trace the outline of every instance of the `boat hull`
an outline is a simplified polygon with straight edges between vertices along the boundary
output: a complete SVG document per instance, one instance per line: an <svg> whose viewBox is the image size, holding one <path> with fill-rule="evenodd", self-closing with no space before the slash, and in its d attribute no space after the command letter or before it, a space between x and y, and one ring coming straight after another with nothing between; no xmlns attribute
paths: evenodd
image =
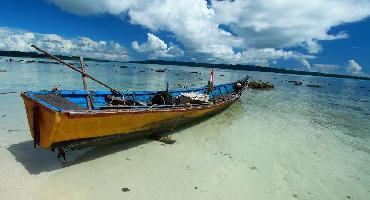
<svg viewBox="0 0 370 200"><path fill-rule="evenodd" d="M223 111L239 98L239 94L229 99L212 105L195 107L186 107L174 109L136 110L107 110L91 111L87 110L83 111L66 111L58 112L43 105L22 93L26 109L30 129L36 145L46 149L54 149L60 147L68 148L69 147L85 147L115 141L119 141L171 131L202 120Z"/></svg>

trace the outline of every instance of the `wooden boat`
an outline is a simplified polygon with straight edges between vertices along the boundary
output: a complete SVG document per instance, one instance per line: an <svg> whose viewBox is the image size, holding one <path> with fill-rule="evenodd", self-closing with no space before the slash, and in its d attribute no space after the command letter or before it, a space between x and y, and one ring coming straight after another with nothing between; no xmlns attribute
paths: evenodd
<svg viewBox="0 0 370 200"><path fill-rule="evenodd" d="M115 90L107 91L69 90L33 91L24 92L20 95L23 97L29 125L35 145L43 148L52 150L63 148L79 148L147 136L158 133L167 132L194 123L223 111L239 98L244 90L247 86L247 80L243 80L232 83L213 86L211 94L209 87L204 87L188 89L181 89L161 91L149 91L119 92ZM198 94L205 96L209 92L209 101L190 100L187 102L182 102L177 99L188 93Z"/></svg>
<svg viewBox="0 0 370 200"><path fill-rule="evenodd" d="M157 133L170 131L213 115L220 112L230 106L234 101L240 97L241 93L244 90L245 82L239 82L214 86L214 90L210 95L210 99L209 103L173 104L153 105L149 102L157 95L161 95L166 93L166 91L159 91L155 92L145 91L140 91L123 94L123 99L134 99L138 102L148 102L147 105L111 105L108 97L115 95L110 91L90 91L89 93L84 90L75 90L24 92L21 94L24 100L28 121L32 135L36 145L46 149L54 149L60 147L89 146L96 142L138 137ZM206 92L207 88L203 87L185 90L181 89L168 92L170 96L175 97L181 95L181 93L196 92L202 94ZM87 109L87 95L91 95L93 101L94 109ZM243 87L237 88L240 83Z"/></svg>

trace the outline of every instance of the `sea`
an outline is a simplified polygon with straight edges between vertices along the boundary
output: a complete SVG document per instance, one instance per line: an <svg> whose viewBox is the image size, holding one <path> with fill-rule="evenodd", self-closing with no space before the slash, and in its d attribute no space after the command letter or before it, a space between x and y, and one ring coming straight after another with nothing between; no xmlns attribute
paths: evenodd
<svg viewBox="0 0 370 200"><path fill-rule="evenodd" d="M221 69L214 68L215 84L228 83L250 76L252 80L272 83L276 87L271 90L246 90L240 99L225 111L207 120L188 128L171 132L171 137L177 142L172 145L146 139L140 139L119 144L81 150L68 153L66 163L56 158L58 153L34 147L20 93L24 91L47 90L57 86L61 89L83 89L81 75L63 65L38 63L8 62L3 56L0 60L0 68L7 71L0 74L0 199L182 199L229 199L238 200L253 199L258 200L285 199L315 199L330 200L347 199L366 200L370 199L370 81L316 77ZM165 90L168 81L171 90L181 85L189 88L205 86L210 78L210 68L91 61L86 63L88 72L100 80L122 91L141 90ZM88 85L91 90L102 90L106 89L89 80ZM310 84L321 85L319 88L306 87ZM301 81L303 85L296 85L290 81ZM166 69L164 73L156 72L157 69Z"/></svg>

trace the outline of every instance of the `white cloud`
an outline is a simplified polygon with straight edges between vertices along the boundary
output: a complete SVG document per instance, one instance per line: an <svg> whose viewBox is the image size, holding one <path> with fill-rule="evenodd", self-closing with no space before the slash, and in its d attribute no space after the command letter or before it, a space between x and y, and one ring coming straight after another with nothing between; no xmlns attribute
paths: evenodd
<svg viewBox="0 0 370 200"><path fill-rule="evenodd" d="M303 66L307 68L307 70L311 71L312 70L312 66L311 65L307 59L303 57L302 57L300 58L299 59L300 63L301 62Z"/></svg>
<svg viewBox="0 0 370 200"><path fill-rule="evenodd" d="M366 74L362 72L362 67L354 60L349 60L347 66L342 66L330 64L313 64L312 68L315 72L316 71L327 73L335 73L342 72L345 70L350 74L355 75L359 75L366 76Z"/></svg>
<svg viewBox="0 0 370 200"><path fill-rule="evenodd" d="M347 71L352 74L357 75L363 74L362 73L362 67L354 60L349 60L348 63Z"/></svg>
<svg viewBox="0 0 370 200"><path fill-rule="evenodd" d="M54 34L46 34L34 33L21 30L0 27L0 50L15 51L34 51L30 44L34 44L46 50L56 54L59 54L75 56L82 56L92 58L114 60L119 60L123 61L128 60L127 50L119 44L115 42L111 41L110 42L104 41L95 41L89 38L85 37L80 37L69 39L64 38L61 36Z"/></svg>
<svg viewBox="0 0 370 200"><path fill-rule="evenodd" d="M327 64L314 64L312 67L312 69L319 72L328 73L336 73L344 68L342 67L337 65Z"/></svg>
<svg viewBox="0 0 370 200"><path fill-rule="evenodd" d="M329 34L328 31L333 27L345 23L355 22L363 19L370 15L370 1L366 0L299 0L281 0L277 1L265 0L257 0L251 1L236 0L232 1L212 1L212 7L215 11L215 15L219 23L230 25L232 31L241 37L245 38L246 45L249 47L262 48L281 48L297 46L303 43L311 43L313 41L341 39L348 37L345 33Z"/></svg>
<svg viewBox="0 0 370 200"><path fill-rule="evenodd" d="M276 1L266 0L254 0L212 1L210 5L204 0L188 0L184 1L172 0L156 0L152 1L140 0L128 0L124 1L118 0L47 0L67 11L82 15L89 15L112 14L128 20L133 24L137 24L154 31L164 31L172 33L176 39L197 57L216 59L222 61L235 59L244 62L274 61L276 59L287 58L287 54L294 54L294 60L300 54L279 49L302 46L307 48L308 52L312 54L320 52L322 48L318 42L324 40L333 40L346 38L349 36L343 32L335 33L329 33L331 28L341 24L359 21L370 15L370 0L280 0ZM248 54L255 58L254 60L246 57ZM221 28L226 26L232 33ZM261 57L256 57L257 53Z"/></svg>
<svg viewBox="0 0 370 200"><path fill-rule="evenodd" d="M308 40L310 41L305 41L303 44L303 45L307 50L310 54L314 54L318 53L322 51L322 47L321 46L318 42L319 41Z"/></svg>
<svg viewBox="0 0 370 200"><path fill-rule="evenodd" d="M281 49L266 48L260 49L251 48L244 51L239 52L235 53L231 48L227 49L223 49L226 51L218 53L220 54L213 57L208 57L207 60L214 62L223 62L236 64L239 63L249 64L253 64L261 66L268 66L276 60L287 60L292 59L302 62L304 60L309 64L306 60L307 59L315 58L313 57L315 56L305 55L292 51L285 51Z"/></svg>
<svg viewBox="0 0 370 200"><path fill-rule="evenodd" d="M166 57L179 57L184 55L184 52L177 46L173 44L168 45L162 40L158 37L150 33L147 34L148 37L146 42L141 44L140 44L136 41L132 42L132 48L137 51L143 53L148 53L151 58Z"/></svg>

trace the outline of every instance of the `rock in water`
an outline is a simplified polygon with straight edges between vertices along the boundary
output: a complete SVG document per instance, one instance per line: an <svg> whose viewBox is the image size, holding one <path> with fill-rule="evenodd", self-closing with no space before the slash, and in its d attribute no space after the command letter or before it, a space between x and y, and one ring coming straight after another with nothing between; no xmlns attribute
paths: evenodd
<svg viewBox="0 0 370 200"><path fill-rule="evenodd" d="M320 88L322 87L319 85L312 84L308 84L308 85L305 86L307 87Z"/></svg>
<svg viewBox="0 0 370 200"><path fill-rule="evenodd" d="M274 85L268 82L259 82L253 81L248 83L248 87L252 89L268 90L275 88L274 87Z"/></svg>
<svg viewBox="0 0 370 200"><path fill-rule="evenodd" d="M126 187L122 188L123 193L124 192L127 192L131 190L128 188L124 188Z"/></svg>

